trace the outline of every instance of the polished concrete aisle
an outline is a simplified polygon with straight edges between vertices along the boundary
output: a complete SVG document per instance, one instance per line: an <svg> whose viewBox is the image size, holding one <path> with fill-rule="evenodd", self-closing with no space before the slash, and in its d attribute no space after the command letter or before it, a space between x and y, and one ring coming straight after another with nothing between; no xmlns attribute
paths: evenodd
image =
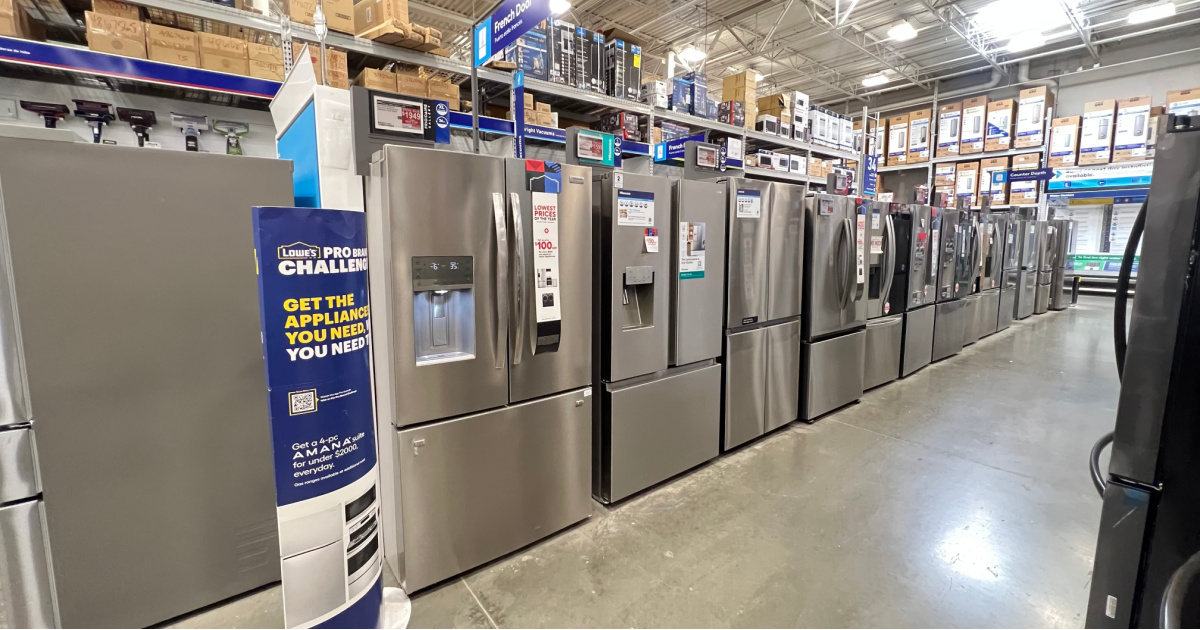
<svg viewBox="0 0 1200 630"><path fill-rule="evenodd" d="M597 505L590 521L476 571L415 596L411 627L626 627L933 626L1006 627L1083 626L1100 503L1089 481L1087 457L1093 441L1112 426L1118 389L1111 343L1111 300L1085 298L1077 308L1030 318L908 378L869 392L860 403L808 425L796 424L610 510ZM277 591L270 590L186 621L183 626L279 623Z"/></svg>

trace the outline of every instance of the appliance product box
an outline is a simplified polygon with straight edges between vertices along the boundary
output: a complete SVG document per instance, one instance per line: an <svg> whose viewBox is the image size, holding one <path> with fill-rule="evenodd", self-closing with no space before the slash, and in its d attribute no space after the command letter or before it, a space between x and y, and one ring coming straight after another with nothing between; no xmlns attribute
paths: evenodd
<svg viewBox="0 0 1200 630"><path fill-rule="evenodd" d="M599 124L599 130L621 137L626 140L641 142L643 137L640 128L638 115L624 112L614 112L602 115Z"/></svg>
<svg viewBox="0 0 1200 630"><path fill-rule="evenodd" d="M1013 99L1004 99L998 101L990 102L987 107L986 139L984 147L985 151L1000 151L1012 148L1012 133L1015 103Z"/></svg>
<svg viewBox="0 0 1200 630"><path fill-rule="evenodd" d="M888 128L887 159L885 164L889 166L906 164L908 157L908 114L896 116L887 118Z"/></svg>
<svg viewBox="0 0 1200 630"><path fill-rule="evenodd" d="M1035 181L1025 181L1009 183L1008 203L1014 205L1028 205L1037 203L1039 195L1039 182ZM1040 166L1041 154L1036 152L1016 155L1012 157L1012 165L1011 170L1020 170L1035 169Z"/></svg>
<svg viewBox="0 0 1200 630"><path fill-rule="evenodd" d="M790 156L786 154L778 153L773 154L773 170L781 172L789 172L791 164Z"/></svg>
<svg viewBox="0 0 1200 630"><path fill-rule="evenodd" d="M790 158L789 172L803 174L805 174L807 169L807 157L792 155Z"/></svg>
<svg viewBox="0 0 1200 630"><path fill-rule="evenodd" d="M458 111L460 104L460 89L458 85L448 81L440 80L430 78L427 83L427 90L428 98L439 100L446 101L449 108L453 111ZM541 113L549 114L549 112L541 109L542 104L538 103L536 110ZM549 120L548 116L544 120Z"/></svg>
<svg viewBox="0 0 1200 630"><path fill-rule="evenodd" d="M96 13L132 20L140 20L139 7L115 0L92 0L92 11Z"/></svg>
<svg viewBox="0 0 1200 630"><path fill-rule="evenodd" d="M1044 130L1046 114L1054 106L1053 96L1045 85L1028 89L1021 90L1019 94L1015 138L1012 145L1016 148L1039 147L1044 144L1045 136Z"/></svg>
<svg viewBox="0 0 1200 630"><path fill-rule="evenodd" d="M641 86L641 102L645 103L653 107L665 109L669 107L670 96L666 82L658 80L651 80L644 82Z"/></svg>
<svg viewBox="0 0 1200 630"><path fill-rule="evenodd" d="M274 46L270 46L248 42L249 73L251 77L282 82L287 77L284 69L282 49Z"/></svg>
<svg viewBox="0 0 1200 630"><path fill-rule="evenodd" d="M1148 95L1117 100L1117 104L1112 162L1142 161L1146 159L1151 114L1151 99Z"/></svg>
<svg viewBox="0 0 1200 630"><path fill-rule="evenodd" d="M354 80L353 85L365 87L369 89L380 90L396 93L397 89L397 75L391 72L370 68L364 68Z"/></svg>
<svg viewBox="0 0 1200 630"><path fill-rule="evenodd" d="M838 117L840 117L841 129L841 141L839 146L844 150L851 150L853 145L853 123L850 116L843 114Z"/></svg>
<svg viewBox="0 0 1200 630"><path fill-rule="evenodd" d="M740 127L744 127L745 123L745 103L742 101L731 100L720 103L718 109L718 121L724 123Z"/></svg>
<svg viewBox="0 0 1200 630"><path fill-rule="evenodd" d="M981 160L978 186L980 195L987 194L991 195L993 205L1008 204L1008 192L1009 186L1007 182L996 184L992 182L992 173L999 171L1007 171L1009 167L1009 157L994 157Z"/></svg>
<svg viewBox="0 0 1200 630"><path fill-rule="evenodd" d="M808 122L809 104L809 98L807 94L797 91L791 91L792 135L795 139L803 141L806 139L806 135Z"/></svg>
<svg viewBox="0 0 1200 630"><path fill-rule="evenodd" d="M206 33L198 33L201 68L205 69L241 75L245 76L249 74L249 62L247 42L239 39ZM331 73L334 68L330 66ZM320 76L318 72L318 81Z"/></svg>
<svg viewBox="0 0 1200 630"><path fill-rule="evenodd" d="M573 73L575 80L574 87L581 90L590 91L593 81L591 73L593 67L592 32L581 26L576 26L574 40L574 57L575 67Z"/></svg>
<svg viewBox="0 0 1200 630"><path fill-rule="evenodd" d="M722 82L722 91L727 100L729 95L727 93L739 88L746 88L755 89L757 84L756 71L748 70L739 73L723 77Z"/></svg>
<svg viewBox="0 0 1200 630"><path fill-rule="evenodd" d="M426 98L428 97L428 80L413 74L396 74L396 92L401 94ZM532 96L527 91L526 95ZM528 111L532 108L525 108Z"/></svg>
<svg viewBox="0 0 1200 630"><path fill-rule="evenodd" d="M550 81L558 84L575 86L575 35L576 25L556 18L551 18L550 35Z"/></svg>
<svg viewBox="0 0 1200 630"><path fill-rule="evenodd" d="M956 184L956 164L952 162L947 162L934 165L934 183L936 187L949 187L953 188Z"/></svg>
<svg viewBox="0 0 1200 630"><path fill-rule="evenodd" d="M1070 116L1068 117L1056 118L1052 120L1048 167L1066 167L1075 166L1077 161L1081 116Z"/></svg>
<svg viewBox="0 0 1200 630"><path fill-rule="evenodd" d="M778 136L786 138L791 138L791 134L792 132L790 124L785 122L780 122L778 128Z"/></svg>
<svg viewBox="0 0 1200 630"><path fill-rule="evenodd" d="M1167 114L1196 116L1200 114L1200 88L1186 89L1188 90L1172 91L1167 93Z"/></svg>
<svg viewBox="0 0 1200 630"><path fill-rule="evenodd" d="M962 127L962 102L958 102L940 106L937 133L937 140L936 157L947 157L959 155L960 132Z"/></svg>
<svg viewBox="0 0 1200 630"><path fill-rule="evenodd" d="M771 134L778 134L779 122L775 116L770 115L760 114L756 119L755 129L758 131Z"/></svg>
<svg viewBox="0 0 1200 630"><path fill-rule="evenodd" d="M640 46L628 44L623 40L617 39L606 42L605 48L605 74L607 93L614 97L637 101L640 88L641 58Z"/></svg>
<svg viewBox="0 0 1200 630"><path fill-rule="evenodd" d="M1115 116L1116 101L1111 99L1086 103L1082 120L1078 164L1083 165L1110 164L1113 142L1113 124Z"/></svg>
<svg viewBox="0 0 1200 630"><path fill-rule="evenodd" d="M963 162L956 165L955 198L970 198L969 205L974 206L978 205L979 174L980 162Z"/></svg>
<svg viewBox="0 0 1200 630"><path fill-rule="evenodd" d="M1146 159L1153 159L1155 155L1155 149L1157 141L1157 127L1164 114L1164 108L1160 106L1151 107L1151 116L1149 122L1149 130L1147 138L1147 148Z"/></svg>
<svg viewBox="0 0 1200 630"><path fill-rule="evenodd" d="M552 62L550 57L549 26L547 21L543 21L532 28L523 35L517 38L515 43L505 48L505 59L516 63L518 69L524 71L528 77L546 81L550 81L550 66Z"/></svg>
<svg viewBox="0 0 1200 630"><path fill-rule="evenodd" d="M85 15L86 25L86 35L89 49L100 52L143 59L147 58L145 26L142 22L88 11ZM24 11L23 7L17 5L16 10Z"/></svg>
<svg viewBox="0 0 1200 630"><path fill-rule="evenodd" d="M919 163L926 162L930 159L931 131L931 122L932 110L928 109L914 111L909 114L909 138L907 163Z"/></svg>
<svg viewBox="0 0 1200 630"><path fill-rule="evenodd" d="M600 32L589 32L591 38L590 47L591 57L589 61L589 79L592 92L603 94L606 93L604 66L604 54L605 36Z"/></svg>
<svg viewBox="0 0 1200 630"><path fill-rule="evenodd" d="M347 58L347 53L330 48L326 48L326 60L328 64L328 86L343 89L348 89L349 85ZM309 48L310 58L313 64L316 78L318 84L322 83L323 79L322 64L319 53L319 46L310 43ZM298 56L305 43L293 39L293 56ZM200 34L201 40L201 53L202 63L204 63L205 51L204 34Z"/></svg>
<svg viewBox="0 0 1200 630"><path fill-rule="evenodd" d="M198 40L195 32L161 26L154 24L146 24L146 42L149 60L196 68L200 66ZM262 48L272 48L279 53L279 74L282 74L282 54L280 49L254 44ZM278 78L268 77L259 77L279 81L283 81L283 76Z"/></svg>
<svg viewBox="0 0 1200 630"><path fill-rule="evenodd" d="M409 13L407 0L360 0L353 3L354 25L355 35L365 37L369 31L377 29L382 30L375 35L383 35L382 31L407 33L411 30L409 24ZM309 1L308 18L310 25L312 18L311 14L315 9L315 2Z"/></svg>
<svg viewBox="0 0 1200 630"><path fill-rule="evenodd" d="M688 103L690 108L684 112L701 117L706 117L707 103L707 83L706 76L700 72L689 72L683 75L683 80L685 88L688 92Z"/></svg>
<svg viewBox="0 0 1200 630"><path fill-rule="evenodd" d="M962 126L959 153L963 155L983 152L985 140L988 100L987 96L979 96L962 101Z"/></svg>
<svg viewBox="0 0 1200 630"><path fill-rule="evenodd" d="M753 156L755 165L759 168L768 169L772 169L774 164L774 154L772 151L759 149Z"/></svg>
<svg viewBox="0 0 1200 630"><path fill-rule="evenodd" d="M689 87L682 77L675 77L671 79L671 90L669 94L669 109L682 113L687 113L691 111L690 95L691 93Z"/></svg>

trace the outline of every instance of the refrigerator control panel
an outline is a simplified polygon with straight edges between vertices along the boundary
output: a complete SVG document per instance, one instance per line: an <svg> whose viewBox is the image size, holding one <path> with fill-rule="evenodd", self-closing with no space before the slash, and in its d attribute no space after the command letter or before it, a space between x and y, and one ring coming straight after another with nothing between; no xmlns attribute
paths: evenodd
<svg viewBox="0 0 1200 630"><path fill-rule="evenodd" d="M654 271L652 266L632 266L626 267L625 274L625 286L649 284L653 282Z"/></svg>
<svg viewBox="0 0 1200 630"><path fill-rule="evenodd" d="M473 284L473 260L471 256L423 256L412 258L412 274L413 290L418 291L425 291L439 289L454 289L471 288Z"/></svg>

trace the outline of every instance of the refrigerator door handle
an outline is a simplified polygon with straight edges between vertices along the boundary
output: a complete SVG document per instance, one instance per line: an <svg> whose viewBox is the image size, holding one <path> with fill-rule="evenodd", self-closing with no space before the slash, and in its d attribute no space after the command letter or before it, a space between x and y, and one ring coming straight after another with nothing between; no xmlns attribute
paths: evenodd
<svg viewBox="0 0 1200 630"><path fill-rule="evenodd" d="M507 298L508 288L508 262L509 248L503 194L493 192L493 208L496 236L495 284L497 329L496 340L494 345L495 369L504 369L506 353L505 347L508 310Z"/></svg>
<svg viewBox="0 0 1200 630"><path fill-rule="evenodd" d="M884 260L883 271L883 283L879 293L880 299L886 303L894 280L895 266L897 256L894 225L892 214L887 214L885 217L885 228L884 237L887 243Z"/></svg>
<svg viewBox="0 0 1200 630"><path fill-rule="evenodd" d="M857 251L852 252L851 248L854 241L853 229L851 219L847 218L843 220L843 232L844 245L842 249L844 259L842 266L845 275L843 279L843 295L839 304L841 309L845 309L852 300L854 292L854 286L857 280L855 276L856 270L856 263L854 259Z"/></svg>
<svg viewBox="0 0 1200 630"><path fill-rule="evenodd" d="M516 252L515 259L516 267L512 284L513 288L513 301L516 314L516 320L513 365L520 365L524 352L523 347L526 329L526 320L525 279L526 275L525 256L525 242L523 224L523 216L520 205L520 195L516 192L511 192L510 196Z"/></svg>

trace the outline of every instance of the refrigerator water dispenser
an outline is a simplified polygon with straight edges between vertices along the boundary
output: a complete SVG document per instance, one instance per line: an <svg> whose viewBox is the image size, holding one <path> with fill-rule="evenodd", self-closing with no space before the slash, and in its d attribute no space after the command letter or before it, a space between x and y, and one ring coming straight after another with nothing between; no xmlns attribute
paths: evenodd
<svg viewBox="0 0 1200 630"><path fill-rule="evenodd" d="M414 321L414 344L416 365L423 366L475 358L475 314L472 258L468 256L413 256L412 273Z"/></svg>
<svg viewBox="0 0 1200 630"><path fill-rule="evenodd" d="M654 269L650 266L631 266L625 268L623 283L623 291L622 300L625 317L622 327L626 330L653 326L654 316Z"/></svg>

